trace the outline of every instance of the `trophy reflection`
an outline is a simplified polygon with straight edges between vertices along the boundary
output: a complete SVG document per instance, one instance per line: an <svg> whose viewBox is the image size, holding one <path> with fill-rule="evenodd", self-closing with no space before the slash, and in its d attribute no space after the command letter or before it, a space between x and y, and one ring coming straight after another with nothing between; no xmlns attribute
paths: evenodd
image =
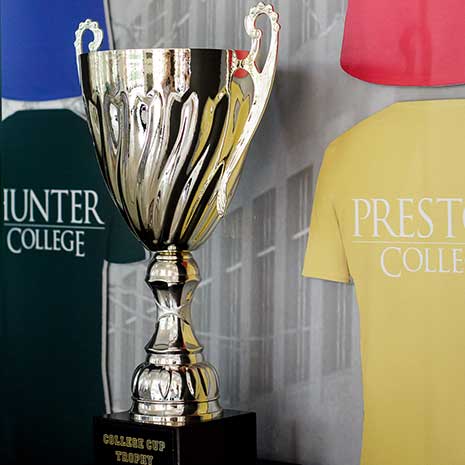
<svg viewBox="0 0 465 465"><path fill-rule="evenodd" d="M146 346L147 359L136 368L132 381L132 398L131 419L140 422L180 426L191 421L212 419L222 415L219 399L218 375L214 367L203 358L203 349L195 335L191 318L191 300L201 278L199 270L190 252L207 240L226 211L237 186L248 147L263 115L272 87L276 68L279 32L278 16L271 5L258 3L245 19L245 28L252 41L249 54L240 60L235 50L195 49L150 49L98 51L104 35L95 21L87 20L78 26L75 44L79 71L88 120L101 170L112 197L131 230L153 255L145 277L159 310L154 335ZM270 46L264 65L260 71L255 64L261 45L262 32L255 24L260 14L268 17L271 24ZM87 53L83 53L82 38L87 29L94 34Z"/></svg>

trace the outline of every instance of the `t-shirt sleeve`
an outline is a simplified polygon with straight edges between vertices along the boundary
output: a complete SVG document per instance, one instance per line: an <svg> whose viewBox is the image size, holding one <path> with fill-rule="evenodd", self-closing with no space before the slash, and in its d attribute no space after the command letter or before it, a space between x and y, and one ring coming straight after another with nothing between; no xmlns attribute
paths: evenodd
<svg viewBox="0 0 465 465"><path fill-rule="evenodd" d="M109 230L108 238L107 253L105 258L112 263L130 263L139 261L145 259L145 250L141 242L138 241L122 217L120 213L114 205L111 205L111 211L112 211Z"/></svg>
<svg viewBox="0 0 465 465"><path fill-rule="evenodd" d="M338 181L335 181L334 150L330 144L325 154L318 178L313 207L308 241L303 270L303 276L345 283L349 282L350 276L339 223L334 203L334 197Z"/></svg>

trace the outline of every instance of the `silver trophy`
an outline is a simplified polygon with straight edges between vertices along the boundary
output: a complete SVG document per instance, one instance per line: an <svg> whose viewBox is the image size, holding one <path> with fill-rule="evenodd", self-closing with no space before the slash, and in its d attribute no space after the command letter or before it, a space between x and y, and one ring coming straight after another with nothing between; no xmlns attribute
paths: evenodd
<svg viewBox="0 0 465 465"><path fill-rule="evenodd" d="M146 281L153 293L159 311L154 334L146 346L147 359L136 368L132 381L132 405L130 416L135 421L179 426L193 420L208 420L221 415L218 376L215 368L204 359L201 346L192 327L190 302L201 278L198 267L190 252L206 241L226 211L237 186L248 147L262 117L270 95L276 69L279 33L278 16L271 5L258 3L245 19L245 28L252 41L250 52L241 60L235 50L199 49L145 49L98 51L104 36L97 23L89 19L81 23L76 33L75 48L88 121L101 170L112 197L132 231L153 255L147 271ZM255 26L259 15L266 15L271 23L270 45L264 66L259 70L255 62L260 49L262 31ZM83 53L82 38L87 29L94 34L87 53Z"/></svg>

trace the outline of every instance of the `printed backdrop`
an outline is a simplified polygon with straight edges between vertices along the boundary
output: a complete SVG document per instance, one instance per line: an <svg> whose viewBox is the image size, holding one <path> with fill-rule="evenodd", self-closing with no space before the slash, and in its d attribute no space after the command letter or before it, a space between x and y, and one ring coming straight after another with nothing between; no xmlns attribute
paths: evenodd
<svg viewBox="0 0 465 465"><path fill-rule="evenodd" d="M196 255L201 267L203 282L196 294L194 316L201 341L206 345L208 357L220 370L222 402L224 406L258 411L259 452L262 457L287 460L307 465L358 465L361 441L362 409L359 352L358 312L352 286L313 281L300 277L307 237L314 187L324 149L329 142L357 122L395 101L402 100L465 97L465 88L426 89L382 87L361 82L346 75L338 66L346 0L275 0L282 26L280 62L273 94L268 109L251 147L239 188L226 220L220 225L212 238ZM244 16L253 1L243 0L109 0L116 47L174 46L247 48L249 42L242 25ZM143 347L151 334L156 310L143 281L145 265L112 265L109 271L110 322L108 334L109 370L112 409L121 410L129 407L129 381L134 367L143 359ZM20 107L35 108L43 104L3 101L3 118ZM78 99L44 104L80 109Z"/></svg>

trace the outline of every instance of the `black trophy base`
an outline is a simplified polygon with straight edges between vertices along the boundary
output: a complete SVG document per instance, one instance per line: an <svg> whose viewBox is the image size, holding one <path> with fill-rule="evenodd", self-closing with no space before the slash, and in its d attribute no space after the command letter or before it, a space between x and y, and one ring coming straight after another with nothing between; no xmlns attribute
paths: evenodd
<svg viewBox="0 0 465 465"><path fill-rule="evenodd" d="M130 420L128 412L94 417L94 448L96 465L121 465L125 463L143 465L256 465L256 417L255 413L226 410L221 418L177 427L139 423Z"/></svg>

